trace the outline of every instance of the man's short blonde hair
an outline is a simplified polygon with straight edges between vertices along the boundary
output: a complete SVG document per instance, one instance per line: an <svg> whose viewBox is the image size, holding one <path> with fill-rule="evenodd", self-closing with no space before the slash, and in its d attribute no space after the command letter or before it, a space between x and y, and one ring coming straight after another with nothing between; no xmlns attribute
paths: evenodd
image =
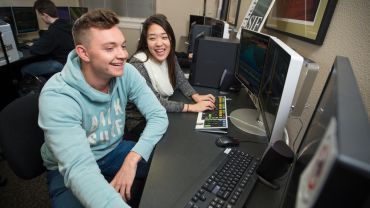
<svg viewBox="0 0 370 208"><path fill-rule="evenodd" d="M77 45L89 42L89 38L88 31L90 28L103 29L109 29L113 27L119 23L119 20L117 16L113 11L105 9L96 9L84 14L79 18L76 20L74 24L72 29L72 33L75 45Z"/></svg>

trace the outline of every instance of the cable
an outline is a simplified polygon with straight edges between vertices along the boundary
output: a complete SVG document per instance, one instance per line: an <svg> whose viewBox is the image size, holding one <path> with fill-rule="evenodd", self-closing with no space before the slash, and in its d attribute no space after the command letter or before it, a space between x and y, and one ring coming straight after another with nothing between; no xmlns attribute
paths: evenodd
<svg viewBox="0 0 370 208"><path fill-rule="evenodd" d="M261 183L265 185L272 189L277 190L280 188L280 185L276 184L274 184L268 181L261 176L257 174L257 177Z"/></svg>
<svg viewBox="0 0 370 208"><path fill-rule="evenodd" d="M293 142L292 147L295 148L296 141L298 140L300 134L302 129L303 129L303 123L300 117L299 118L295 117L291 117L289 118L294 118L298 120L301 126L300 127L297 135Z"/></svg>
<svg viewBox="0 0 370 208"><path fill-rule="evenodd" d="M297 157L297 161L305 152L305 150L306 152L308 148L314 144L319 142L322 140L320 139L316 139L310 142L305 146Z"/></svg>

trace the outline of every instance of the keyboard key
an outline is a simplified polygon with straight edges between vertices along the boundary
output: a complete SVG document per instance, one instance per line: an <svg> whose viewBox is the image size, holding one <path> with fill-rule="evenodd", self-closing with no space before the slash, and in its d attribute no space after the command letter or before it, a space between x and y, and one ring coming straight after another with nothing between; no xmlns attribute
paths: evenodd
<svg viewBox="0 0 370 208"><path fill-rule="evenodd" d="M196 193L190 201L194 202L193 207L196 206L201 208L210 207L216 208L217 207L231 207L238 208L242 207L244 203L247 199L256 181L256 175L255 171L258 166L259 159L233 148L226 158L220 164L207 180ZM196 197L196 201L194 197Z"/></svg>

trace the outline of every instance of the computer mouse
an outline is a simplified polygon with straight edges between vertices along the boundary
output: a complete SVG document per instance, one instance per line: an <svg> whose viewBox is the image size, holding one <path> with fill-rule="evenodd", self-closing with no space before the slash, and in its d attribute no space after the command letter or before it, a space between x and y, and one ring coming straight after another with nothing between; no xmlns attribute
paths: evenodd
<svg viewBox="0 0 370 208"><path fill-rule="evenodd" d="M218 147L233 147L238 146L240 142L239 139L233 137L227 136L221 136L223 137L219 137L215 142Z"/></svg>

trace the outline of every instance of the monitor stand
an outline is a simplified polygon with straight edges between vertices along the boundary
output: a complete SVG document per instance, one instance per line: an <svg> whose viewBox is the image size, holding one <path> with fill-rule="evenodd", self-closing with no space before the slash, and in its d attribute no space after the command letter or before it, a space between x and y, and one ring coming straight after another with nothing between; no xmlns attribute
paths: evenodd
<svg viewBox="0 0 370 208"><path fill-rule="evenodd" d="M247 133L256 135L261 136L266 136L266 132L264 126L260 112L260 111L254 109L240 108L242 109L238 109L231 112L230 117L229 117L231 122L239 129Z"/></svg>

